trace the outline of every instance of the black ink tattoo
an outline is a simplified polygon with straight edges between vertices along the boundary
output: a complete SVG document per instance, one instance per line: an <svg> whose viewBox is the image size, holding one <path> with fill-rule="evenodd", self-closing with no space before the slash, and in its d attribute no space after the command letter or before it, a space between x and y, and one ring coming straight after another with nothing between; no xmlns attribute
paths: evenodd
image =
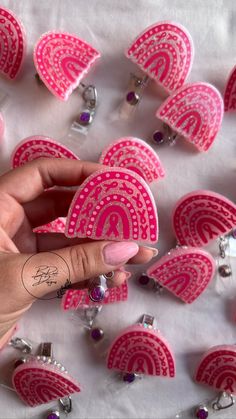
<svg viewBox="0 0 236 419"><path fill-rule="evenodd" d="M22 284L25 289L30 295L36 299L45 300L49 300L57 298L61 298L69 288L71 288L70 274L70 270L66 260L56 253L54 252L46 252L44 255L44 263L40 264L42 256L39 254L31 255L25 262L22 268L21 275ZM64 277L64 285L58 290L50 291L56 287L60 279ZM44 291L43 284L47 285L48 293L41 296L41 290Z"/></svg>
<svg viewBox="0 0 236 419"><path fill-rule="evenodd" d="M59 299L63 297L63 296L66 292L67 290L71 288L71 281L68 279L67 278L65 285L60 288L57 292L57 298L59 298Z"/></svg>
<svg viewBox="0 0 236 419"><path fill-rule="evenodd" d="M40 265L42 266L37 266L36 269L37 270L35 275L32 275L32 277L35 281L32 285L33 287L36 286L46 283L49 287L52 285L57 283L57 281L55 278L57 277L58 273L58 269L56 266Z"/></svg>

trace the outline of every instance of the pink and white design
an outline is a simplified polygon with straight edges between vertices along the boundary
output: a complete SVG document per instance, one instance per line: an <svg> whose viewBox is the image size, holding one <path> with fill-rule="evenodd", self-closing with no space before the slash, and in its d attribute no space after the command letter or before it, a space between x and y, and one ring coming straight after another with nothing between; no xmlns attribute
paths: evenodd
<svg viewBox="0 0 236 419"><path fill-rule="evenodd" d="M10 79L15 79L19 72L22 66L23 61L26 53L26 39L25 30L22 24L18 18L9 10L1 6L0 9L0 40L1 44L0 59L0 72L5 75Z"/></svg>
<svg viewBox="0 0 236 419"><path fill-rule="evenodd" d="M231 231L231 230L236 224L236 208L235 204L223 196L214 192L205 190L199 190L190 193L181 198L177 203L173 212L173 226L177 240L180 245L184 245L198 247L204 246L213 240Z"/></svg>
<svg viewBox="0 0 236 419"><path fill-rule="evenodd" d="M165 172L160 160L157 155L150 146L143 141L137 138L131 137L125 137L119 139L115 141L106 148L104 150L100 158L99 163L112 167L122 167L133 171L142 177L147 183L151 183L152 181L157 180L165 176Z"/></svg>
<svg viewBox="0 0 236 419"><path fill-rule="evenodd" d="M80 392L80 387L76 380L75 380L67 373L63 372L56 366L52 364L45 364L35 358L32 358L25 363L20 365L14 370L12 378L13 385L18 395L26 405L33 407L59 399L63 397L68 396L76 392Z"/></svg>
<svg viewBox="0 0 236 419"><path fill-rule="evenodd" d="M213 277L215 272L215 261L211 255L207 252L196 248L177 248L171 250L169 253L160 259L150 267L147 271L148 276L154 278L158 283L166 288L183 301L190 304L201 295Z"/></svg>
<svg viewBox="0 0 236 419"><path fill-rule="evenodd" d="M100 57L100 53L85 41L74 35L64 32L51 31L42 35L36 45L34 51L34 60L35 66L40 78L51 92L58 98L64 101L68 100L69 96L88 72L96 60Z"/></svg>
<svg viewBox="0 0 236 419"><path fill-rule="evenodd" d="M224 108L225 112L231 110L235 110L236 108L236 67L235 65L229 75L226 85L224 96Z"/></svg>
<svg viewBox="0 0 236 419"><path fill-rule="evenodd" d="M97 172L88 177L78 189L72 201L67 218L66 232L65 233L67 237L89 237L96 240L115 240L119 241L128 240L135 240L148 243L156 243L158 239L158 219L156 206L151 192L148 186L142 178L137 174L126 169L116 168L109 168Z"/></svg>
<svg viewBox="0 0 236 419"><path fill-rule="evenodd" d="M185 28L179 24L169 21L164 21L155 24L144 30L134 41L128 49L125 54L130 59L142 69L149 77L153 79L165 89L169 94L182 86L183 86L191 70L194 53L193 42L191 36Z"/></svg>
<svg viewBox="0 0 236 419"><path fill-rule="evenodd" d="M59 143L53 139L49 137L39 135L35 135L22 140L16 147L12 153L11 159L12 167L14 168L22 166L26 163L37 159L41 157L50 158L66 158L70 159L79 160L79 157L77 156L63 145Z"/></svg>
<svg viewBox="0 0 236 419"><path fill-rule="evenodd" d="M108 352L107 363L107 368L129 373L134 373L167 377L175 377L175 363L173 354L167 342L163 338L157 330L144 328L140 323L126 328L113 342Z"/></svg>
<svg viewBox="0 0 236 419"><path fill-rule="evenodd" d="M2 113L0 113L0 141L1 141L4 134L5 128L5 124L4 119Z"/></svg>
<svg viewBox="0 0 236 419"><path fill-rule="evenodd" d="M88 295L87 290L68 290L63 297L62 302L62 309L66 311L67 310L76 310L79 308L85 308L89 306L97 306L99 303L92 302ZM106 290L105 298L102 301L102 305L125 301L128 299L128 285L126 280L122 285L116 287L110 288Z"/></svg>
<svg viewBox="0 0 236 419"><path fill-rule="evenodd" d="M207 385L215 389L229 394L236 395L236 345L219 345L212 348L205 353L197 369L196 376L196 381L201 384Z"/></svg>
<svg viewBox="0 0 236 419"><path fill-rule="evenodd" d="M34 228L34 233L65 233L66 219L65 217L61 217L47 224Z"/></svg>
<svg viewBox="0 0 236 419"><path fill-rule="evenodd" d="M195 83L187 84L174 93L164 101L157 111L156 116L170 127L175 132L182 136L196 147L200 151L207 151L212 145L221 126L223 115L223 101L220 94L215 87L207 83L199 82Z"/></svg>

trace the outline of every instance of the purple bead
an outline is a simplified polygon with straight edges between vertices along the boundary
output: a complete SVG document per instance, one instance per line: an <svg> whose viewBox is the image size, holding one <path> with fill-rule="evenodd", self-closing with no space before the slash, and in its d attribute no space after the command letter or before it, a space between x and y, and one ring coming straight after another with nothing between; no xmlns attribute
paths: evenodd
<svg viewBox="0 0 236 419"><path fill-rule="evenodd" d="M125 373L123 376L123 381L128 383L132 383L135 379L136 377L135 373Z"/></svg>
<svg viewBox="0 0 236 419"><path fill-rule="evenodd" d="M94 341L98 341L102 339L104 335L104 333L102 329L100 328L93 328L91 331L91 337Z"/></svg>
<svg viewBox="0 0 236 419"><path fill-rule="evenodd" d="M153 141L157 144L161 144L164 140L164 136L162 132L160 131L155 131L153 134Z"/></svg>
<svg viewBox="0 0 236 419"><path fill-rule="evenodd" d="M105 290L101 285L97 285L99 286L96 286L90 290L89 295L90 299L95 302L100 302L105 296Z"/></svg>
<svg viewBox="0 0 236 419"><path fill-rule="evenodd" d="M59 412L55 411L53 412L51 412L47 417L47 419L56 419L60 418Z"/></svg>
<svg viewBox="0 0 236 419"><path fill-rule="evenodd" d="M139 278L138 280L139 284L145 286L146 284L147 286L149 282L150 280L150 279L146 274L142 274Z"/></svg>
<svg viewBox="0 0 236 419"><path fill-rule="evenodd" d="M79 118L82 123L89 123L90 119L90 115L91 116L89 112L83 112L81 113Z"/></svg>
<svg viewBox="0 0 236 419"><path fill-rule="evenodd" d="M139 101L139 95L134 92L135 91L130 91L126 96L126 100L130 105L134 105L138 103Z"/></svg>
<svg viewBox="0 0 236 419"><path fill-rule="evenodd" d="M208 414L208 409L206 407L202 406L200 406L196 411L196 418L200 419L204 419L208 418L209 412Z"/></svg>

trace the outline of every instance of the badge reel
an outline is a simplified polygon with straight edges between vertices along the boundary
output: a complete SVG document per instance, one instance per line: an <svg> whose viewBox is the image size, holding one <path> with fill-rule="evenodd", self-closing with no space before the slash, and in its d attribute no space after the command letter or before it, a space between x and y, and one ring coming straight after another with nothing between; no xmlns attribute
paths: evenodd
<svg viewBox="0 0 236 419"><path fill-rule="evenodd" d="M119 167L131 170L141 176L145 181L148 184L161 179L165 177L165 170L158 156L148 144L139 138L131 137L123 137L110 143L103 151L99 159L99 163L111 167Z"/></svg>
<svg viewBox="0 0 236 419"><path fill-rule="evenodd" d="M148 376L171 378L175 378L175 361L173 353L167 341L161 335L159 331L155 327L155 317L149 314L144 314L141 318L140 322L125 329L116 337L109 347L107 355L107 368L112 371L106 383L106 387L110 392L115 393L132 387Z"/></svg>
<svg viewBox="0 0 236 419"><path fill-rule="evenodd" d="M170 250L166 255L162 257L149 267L146 273L141 275L138 280L139 285L147 289L151 289L158 295L163 293L165 288L169 291L183 302L189 304L193 303L196 299L200 297L214 277L216 265L214 259L209 253L204 250L192 247L183 246Z"/></svg>
<svg viewBox="0 0 236 419"><path fill-rule="evenodd" d="M21 357L13 360L8 371L8 376L1 385L6 388L15 392L25 405L35 407L53 402L55 404L48 410L47 419L62 418L72 411L72 403L71 394L76 393L81 391L80 386L76 380L69 375L65 367L53 357L52 350L52 342L45 342L40 345L40 350L38 356L33 343L26 339L17 337L13 337L10 341L8 345L13 348L21 352Z"/></svg>
<svg viewBox="0 0 236 419"><path fill-rule="evenodd" d="M120 168L110 168L98 171L88 177L78 189L74 196L69 209L66 224L65 235L69 238L90 238L94 240L135 241L152 244L157 242L158 238L158 219L156 205L151 191L146 183L141 176L129 170ZM89 297L94 301L94 296L100 298L100 292L103 291L101 300L105 297L104 284L107 279L102 276L92 280L89 289Z"/></svg>
<svg viewBox="0 0 236 419"><path fill-rule="evenodd" d="M107 280L109 280L109 274L107 279L105 277L104 291L105 293L104 297L100 290L96 289L93 284L92 290L96 297L98 296L101 298L95 298L86 290L68 290L63 297L61 306L62 310L68 314L69 319L74 323L77 328L78 325L83 327L86 333L87 338L95 347L99 347L99 353L103 358L105 353L106 355L109 340L104 329L101 325L101 319L97 318L102 309L108 305L120 302L125 302L128 298L128 283L126 281L119 286L111 288L106 287Z"/></svg>
<svg viewBox="0 0 236 419"><path fill-rule="evenodd" d="M170 94L182 86L183 86L191 70L194 53L193 42L191 37L187 30L180 24L170 21L158 22L147 28L140 34L136 38L125 52L126 57L134 63L138 67L138 71L130 74L130 81L126 95L119 109L119 117L122 119L128 119L135 114L134 112L141 99L149 80L154 81L158 89L162 91L166 94Z"/></svg>
<svg viewBox="0 0 236 419"><path fill-rule="evenodd" d="M218 255L216 259L217 271L216 291L220 293L228 289L232 294L232 269L229 256L229 252L234 246L229 247L229 242L234 243L233 234L234 236L234 228L236 224L236 205L224 196L214 192L205 190L198 190L190 193L181 198L176 205L173 214L173 226L178 243L180 246L184 245L196 247L204 247L210 244L214 241L219 246Z"/></svg>
<svg viewBox="0 0 236 419"><path fill-rule="evenodd" d="M59 158L74 160L79 160L79 157L66 147L62 144L55 140L49 137L40 135L35 135L26 138L19 142L13 151L11 155L11 166L13 169L22 166L27 163L40 158ZM66 221L66 217L60 217L42 226L35 227L33 231L36 233L64 233L65 229Z"/></svg>
<svg viewBox="0 0 236 419"><path fill-rule="evenodd" d="M151 139L153 144L159 145L167 143L173 145L182 138L195 147L200 152L206 152L213 144L220 129L223 116L223 101L220 94L216 88L208 83L199 82L197 83L190 83L183 86L169 96L161 105L157 110L156 116L162 123L162 127L154 132Z"/></svg>
<svg viewBox="0 0 236 419"><path fill-rule="evenodd" d="M195 418L202 419L213 418L215 417L221 419L222 417L230 419L234 417L236 412L235 408L236 384L235 370L236 370L236 345L219 345L211 348L204 354L196 371L195 380L198 384L210 387L219 392L214 399L207 400L188 410L180 412L174 417L177 419L188 419Z"/></svg>
<svg viewBox="0 0 236 419"><path fill-rule="evenodd" d="M74 35L65 32L55 31L44 33L35 45L34 54L34 61L37 72L36 77L40 84L44 83L50 92L59 99L63 101L67 101L73 90L78 89L84 103L83 107L76 118L73 122L66 137L60 140L66 143L71 149L77 152L79 139L85 138L94 119L98 103L96 87L92 84L86 84L82 81L93 66L96 60L100 57L100 53L93 47L85 41Z"/></svg>
<svg viewBox="0 0 236 419"><path fill-rule="evenodd" d="M11 81L15 80L18 76L20 74L26 53L26 38L25 29L22 23L16 15L12 11L1 6L0 9L0 31L1 49L0 72L3 76ZM5 111L9 103L9 98L7 93L1 85L0 96L0 106L1 112ZM0 112L0 141L3 139L5 128L4 116Z"/></svg>

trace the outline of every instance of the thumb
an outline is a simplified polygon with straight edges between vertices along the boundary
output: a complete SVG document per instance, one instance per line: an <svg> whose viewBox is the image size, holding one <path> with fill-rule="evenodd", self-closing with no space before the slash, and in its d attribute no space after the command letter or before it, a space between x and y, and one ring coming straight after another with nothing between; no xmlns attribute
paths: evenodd
<svg viewBox="0 0 236 419"><path fill-rule="evenodd" d="M41 298L46 294L50 292L56 291L63 287L68 287L68 285L81 282L99 275L119 268L129 261L128 260L137 254L139 250L139 246L135 243L131 242L117 242L102 241L98 242L93 242L85 243L70 247L65 248L50 252L44 252L32 255L17 255L18 263L21 259L21 266L18 267L18 272L21 271L21 280L24 288L28 293L28 297Z"/></svg>

